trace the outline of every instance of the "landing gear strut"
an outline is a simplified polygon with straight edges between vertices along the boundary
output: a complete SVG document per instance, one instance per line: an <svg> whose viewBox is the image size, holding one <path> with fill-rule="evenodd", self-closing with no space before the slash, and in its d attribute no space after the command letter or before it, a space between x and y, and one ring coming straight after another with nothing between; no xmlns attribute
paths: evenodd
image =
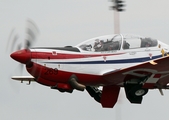
<svg viewBox="0 0 169 120"><path fill-rule="evenodd" d="M100 104L101 98L102 91L97 88L98 87L86 86L86 89L87 91L90 95L92 97L98 102L99 102Z"/></svg>

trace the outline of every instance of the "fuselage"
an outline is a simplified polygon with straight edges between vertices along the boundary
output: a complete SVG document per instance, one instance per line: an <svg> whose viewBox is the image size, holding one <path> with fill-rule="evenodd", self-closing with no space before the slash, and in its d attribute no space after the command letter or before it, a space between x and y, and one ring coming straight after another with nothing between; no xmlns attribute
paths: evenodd
<svg viewBox="0 0 169 120"><path fill-rule="evenodd" d="M148 61L161 57L168 53L169 47L168 45L159 41L155 39L137 36L129 35L108 35L106 36L96 37L81 43L76 46L72 47L71 46L51 48L44 47L34 48L29 49L26 53L21 50L19 55L23 54L24 58L18 58L12 57L16 60L24 64L26 64L28 72L38 80L39 80L39 83L50 86L54 86L57 83L67 83L71 75L73 74L77 75L80 83L96 85L113 84L116 82L112 81L106 81L99 76L101 76L107 73L130 67ZM14 56L15 52L10 56Z"/></svg>

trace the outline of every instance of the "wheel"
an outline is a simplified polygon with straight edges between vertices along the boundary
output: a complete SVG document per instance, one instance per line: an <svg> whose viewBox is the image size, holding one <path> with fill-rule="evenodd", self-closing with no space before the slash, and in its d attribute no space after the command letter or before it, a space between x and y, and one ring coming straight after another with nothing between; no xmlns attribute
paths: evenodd
<svg viewBox="0 0 169 120"><path fill-rule="evenodd" d="M129 94L133 96L133 97L138 96L139 97L140 96L144 96L146 93L147 95L148 89L142 88L138 86L136 86L132 88L129 92Z"/></svg>
<svg viewBox="0 0 169 120"><path fill-rule="evenodd" d="M146 92L145 89L138 89L135 93L136 96L141 96L145 95Z"/></svg>
<svg viewBox="0 0 169 120"><path fill-rule="evenodd" d="M141 104L143 97L141 96L134 96L130 94L127 94L127 99L132 103L137 104Z"/></svg>

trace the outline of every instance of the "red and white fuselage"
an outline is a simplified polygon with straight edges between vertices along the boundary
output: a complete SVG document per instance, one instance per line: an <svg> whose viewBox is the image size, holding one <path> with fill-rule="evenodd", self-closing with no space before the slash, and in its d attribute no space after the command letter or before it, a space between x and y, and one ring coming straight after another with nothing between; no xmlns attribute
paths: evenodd
<svg viewBox="0 0 169 120"><path fill-rule="evenodd" d="M73 47L69 46L52 48L43 47L27 49L22 50L15 52L11 55L12 58L26 65L27 70L35 79L39 83L49 86L60 86L64 89L73 89L69 82L72 75L76 76L76 79L80 85L89 86L95 86L118 85L124 85L120 83L124 83L125 76L122 75L114 78L104 77L103 76L134 66L139 65L145 62L160 58L169 52L169 46L155 39L131 35L107 35L105 36L97 37L86 41Z"/></svg>

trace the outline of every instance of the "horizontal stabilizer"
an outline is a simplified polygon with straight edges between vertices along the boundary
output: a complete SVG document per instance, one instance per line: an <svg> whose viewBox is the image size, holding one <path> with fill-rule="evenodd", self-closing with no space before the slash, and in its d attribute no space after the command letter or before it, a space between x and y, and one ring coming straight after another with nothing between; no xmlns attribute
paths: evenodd
<svg viewBox="0 0 169 120"><path fill-rule="evenodd" d="M35 78L32 76L13 76L11 77L13 80L24 81L35 81Z"/></svg>

